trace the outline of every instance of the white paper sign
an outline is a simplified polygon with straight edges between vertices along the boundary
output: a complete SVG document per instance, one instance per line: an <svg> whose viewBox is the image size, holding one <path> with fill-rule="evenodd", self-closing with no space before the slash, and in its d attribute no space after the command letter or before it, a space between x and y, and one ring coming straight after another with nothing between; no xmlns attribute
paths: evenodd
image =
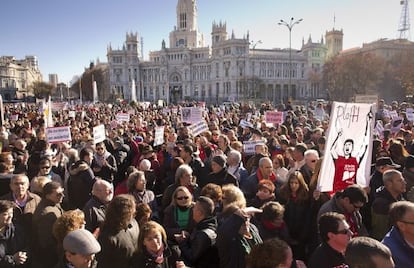
<svg viewBox="0 0 414 268"><path fill-rule="evenodd" d="M155 127L155 129L154 140L153 145L156 146L164 144L164 126L158 126L160 127Z"/></svg>
<svg viewBox="0 0 414 268"><path fill-rule="evenodd" d="M105 140L106 139L105 126L102 124L95 127L93 127L93 134L94 144L96 144Z"/></svg>
<svg viewBox="0 0 414 268"><path fill-rule="evenodd" d="M247 155L251 155L255 154L255 149L256 145L263 145L264 143L264 141L262 140L256 140L252 141L245 141L243 142L243 146L244 154Z"/></svg>
<svg viewBox="0 0 414 268"><path fill-rule="evenodd" d="M209 130L209 128L205 120L203 120L195 124L190 125L188 128L190 132L191 132L194 137L204 132Z"/></svg>
<svg viewBox="0 0 414 268"><path fill-rule="evenodd" d="M49 143L57 143L66 141L70 141L72 140L71 135L70 128L69 126L66 126L62 127L56 127L46 128L46 136Z"/></svg>
<svg viewBox="0 0 414 268"><path fill-rule="evenodd" d="M71 118L75 118L76 116L76 112L74 111L69 111L68 113L68 117Z"/></svg>
<svg viewBox="0 0 414 268"><path fill-rule="evenodd" d="M130 118L130 114L128 113L117 113L116 116L116 120L119 122L129 122Z"/></svg>
<svg viewBox="0 0 414 268"><path fill-rule="evenodd" d="M181 116L182 122L192 123L196 123L201 121L202 119L202 108L198 107L182 107L181 110Z"/></svg>

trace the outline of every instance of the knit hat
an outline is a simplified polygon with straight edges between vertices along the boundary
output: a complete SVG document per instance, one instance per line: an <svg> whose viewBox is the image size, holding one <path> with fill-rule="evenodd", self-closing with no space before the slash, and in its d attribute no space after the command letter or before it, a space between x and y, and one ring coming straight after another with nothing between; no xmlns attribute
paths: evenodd
<svg viewBox="0 0 414 268"><path fill-rule="evenodd" d="M212 160L214 162L219 165L219 166L224 168L226 163L226 159L224 155L217 155L213 157Z"/></svg>
<svg viewBox="0 0 414 268"><path fill-rule="evenodd" d="M79 229L70 232L66 235L63 241L63 246L64 250L72 253L84 255L89 255L94 254L100 252L101 248L100 245L94 236L88 231L84 229Z"/></svg>

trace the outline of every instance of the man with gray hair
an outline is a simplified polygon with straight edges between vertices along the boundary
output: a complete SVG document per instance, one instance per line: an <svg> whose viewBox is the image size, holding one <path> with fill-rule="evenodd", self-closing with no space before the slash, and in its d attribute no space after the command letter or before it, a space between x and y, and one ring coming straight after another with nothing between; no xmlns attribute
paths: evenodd
<svg viewBox="0 0 414 268"><path fill-rule="evenodd" d="M349 268L394 268L394 261L393 263L391 252L389 248L380 242L372 238L368 237L358 237L351 239L347 246L345 254L345 261Z"/></svg>
<svg viewBox="0 0 414 268"><path fill-rule="evenodd" d="M407 201L399 201L392 204L390 210L389 215L391 223L393 226L383 239L382 243L386 245L391 251L396 268L400 268L413 267L414 259L414 247L413 249L414 241L414 203Z"/></svg>
<svg viewBox="0 0 414 268"><path fill-rule="evenodd" d="M105 180L101 179L97 179L92 188L92 198L88 201L83 209L85 216L85 228L91 232L95 232L98 227L104 222L105 218L105 211L108 204L113 198L113 188L112 184Z"/></svg>
<svg viewBox="0 0 414 268"><path fill-rule="evenodd" d="M236 150L232 150L228 153L227 162L227 172L232 175L236 177L239 182L239 185L242 186L247 178L248 177L248 173L246 169L244 167L242 161L242 157L240 152Z"/></svg>
<svg viewBox="0 0 414 268"><path fill-rule="evenodd" d="M406 182L402 175L401 171L395 170L388 170L383 173L383 178L384 186L380 188L375 194L375 198L372 205L372 229L371 236L377 240L381 240L389 230L391 227L389 220L389 209L392 203L399 201L404 200L403 195L402 195L406 190Z"/></svg>

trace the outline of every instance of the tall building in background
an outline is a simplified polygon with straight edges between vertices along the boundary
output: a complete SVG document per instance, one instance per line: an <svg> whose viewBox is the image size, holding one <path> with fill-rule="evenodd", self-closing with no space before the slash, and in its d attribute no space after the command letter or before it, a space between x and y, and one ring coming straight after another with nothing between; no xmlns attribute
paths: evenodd
<svg viewBox="0 0 414 268"><path fill-rule="evenodd" d="M327 47L322 39L313 43L310 37L308 42L303 44L301 49L293 49L291 58L292 68L289 68L289 49L270 48L272 49L257 48L258 42L250 40L248 31L241 37L236 37L234 32L228 33L226 22L213 22L211 32L211 46L204 46L204 35L198 30L197 15L197 5L195 0L178 0L176 11L176 19L177 23L169 35L169 48L163 39L160 50L150 52L148 61L144 61L139 52L141 47L137 33L127 33L122 49L113 50L110 44L107 50L107 58L109 67L110 95L130 100L133 79L136 85L136 94L138 101L152 101L163 100L169 103L176 103L186 100L197 100L209 103L220 103L227 100L234 101L270 101L276 103L290 99L305 100L326 97L326 91L321 88L322 67L327 55ZM292 88L288 96L289 78L289 71L291 72ZM336 48L343 47L341 42Z"/></svg>
<svg viewBox="0 0 414 268"><path fill-rule="evenodd" d="M35 82L42 81L42 75L38 67L38 61L36 56L26 56L25 59L18 60L11 56L0 56L0 93L4 100L13 100L17 98L22 99L28 96L33 96L33 91L31 85Z"/></svg>
<svg viewBox="0 0 414 268"><path fill-rule="evenodd" d="M49 84L53 85L54 87L55 88L56 88L59 82L58 79L58 75L56 74L49 74Z"/></svg>

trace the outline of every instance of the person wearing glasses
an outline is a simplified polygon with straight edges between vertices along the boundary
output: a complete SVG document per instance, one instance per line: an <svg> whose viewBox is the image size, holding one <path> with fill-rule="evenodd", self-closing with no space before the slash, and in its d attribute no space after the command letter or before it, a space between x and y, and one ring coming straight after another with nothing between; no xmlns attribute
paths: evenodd
<svg viewBox="0 0 414 268"><path fill-rule="evenodd" d="M400 171L396 170L389 170L383 173L383 178L384 186L380 190L376 192L375 198L372 204L372 229L371 236L378 240L382 240L385 235L391 227L389 220L389 209L391 204L398 201L404 200L403 195L406 190L406 182Z"/></svg>
<svg viewBox="0 0 414 268"><path fill-rule="evenodd" d="M317 268L348 267L345 263L344 254L347 246L351 239L353 234L348 223L347 222L344 215L334 212L328 212L321 215L318 222L320 235L322 242L312 254L308 264L308 268Z"/></svg>
<svg viewBox="0 0 414 268"><path fill-rule="evenodd" d="M321 215L327 212L335 212L340 213L346 216L346 220L350 227L352 231L354 236L367 236L368 233L362 221L362 216L359 210L367 203L367 195L364 189L360 186L355 184L350 186L346 188L342 191L337 192L330 200L323 204L319 210L317 217L319 219Z"/></svg>
<svg viewBox="0 0 414 268"><path fill-rule="evenodd" d="M62 203L64 195L64 190L60 184L52 181L48 183L44 186L42 199L34 212L32 224L33 228L32 235L32 243L33 259L32 266L33 268L42 267L52 267L57 264L58 260L57 249L57 244L52 232L55 221L64 214L60 204Z"/></svg>
<svg viewBox="0 0 414 268"><path fill-rule="evenodd" d="M105 180L112 183L114 179L114 176L117 172L117 166L115 158L108 150L107 152L104 142L100 142L95 145L95 149L96 151L93 157L91 167L95 175L96 176L100 177Z"/></svg>
<svg viewBox="0 0 414 268"><path fill-rule="evenodd" d="M319 154L316 150L312 149L309 149L305 151L304 155L305 163L299 170L302 174L307 185L309 185L313 174L315 170L316 164L319 159Z"/></svg>
<svg viewBox="0 0 414 268"><path fill-rule="evenodd" d="M195 224L193 220L193 208L194 206L193 197L187 187L183 186L178 186L173 194L171 203L164 211L163 225L166 231L168 240L174 244L180 242L186 237L188 237Z"/></svg>
<svg viewBox="0 0 414 268"><path fill-rule="evenodd" d="M63 182L61 176L57 174L52 171L52 163L50 159L48 158L42 158L39 163L39 171L37 175L38 176L43 176L47 177L53 181L55 181L63 185Z"/></svg>
<svg viewBox="0 0 414 268"><path fill-rule="evenodd" d="M390 221L393 226L389 232L387 233L382 241L391 251L396 268L413 267L414 259L414 203L407 201L399 201L392 204L389 213Z"/></svg>

